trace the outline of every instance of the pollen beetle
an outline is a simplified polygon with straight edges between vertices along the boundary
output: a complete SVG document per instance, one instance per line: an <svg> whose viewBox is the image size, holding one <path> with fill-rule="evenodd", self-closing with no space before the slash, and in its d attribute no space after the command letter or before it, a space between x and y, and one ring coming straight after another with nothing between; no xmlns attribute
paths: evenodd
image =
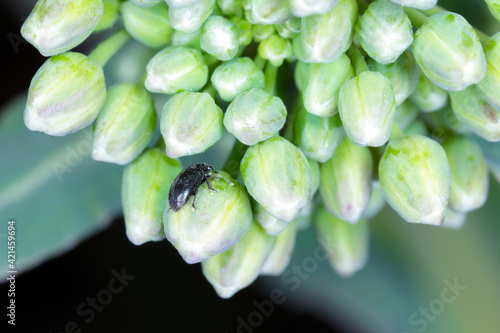
<svg viewBox="0 0 500 333"><path fill-rule="evenodd" d="M170 208L176 212L180 210L184 206L191 196L194 196L192 207L195 208L195 202L198 189L206 180L208 188L212 191L217 191L211 187L209 179L218 179L211 173L218 173L210 165L203 163L197 163L199 164L194 164L188 167L178 174L170 187L168 199Z"/></svg>

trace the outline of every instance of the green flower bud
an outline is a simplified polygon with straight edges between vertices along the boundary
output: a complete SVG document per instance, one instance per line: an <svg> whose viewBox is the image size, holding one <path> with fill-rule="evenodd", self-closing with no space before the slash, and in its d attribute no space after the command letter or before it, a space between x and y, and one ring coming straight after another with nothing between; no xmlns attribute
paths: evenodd
<svg viewBox="0 0 500 333"><path fill-rule="evenodd" d="M388 145L384 154L379 163L379 177L387 202L405 221L413 223L421 223L439 226L443 223L450 192L450 169L444 149L436 142L423 136L413 135L391 140Z"/></svg>
<svg viewBox="0 0 500 333"><path fill-rule="evenodd" d="M242 0L216 0L217 4L223 14L228 15L234 15L241 16L242 14L243 9L242 4Z"/></svg>
<svg viewBox="0 0 500 333"><path fill-rule="evenodd" d="M182 166L179 161L168 158L160 148L149 148L142 153L139 157L130 164L125 167L122 182L122 199L127 238L135 245L140 245L149 241L159 241L165 238L163 223L163 213L168 200L168 194L170 186L175 178L182 170Z"/></svg>
<svg viewBox="0 0 500 333"><path fill-rule="evenodd" d="M180 2L182 1L170 0L166 1L169 5L169 16L171 24L174 29L182 31L186 33L192 33L199 29L208 18L212 12L215 6L215 0L190 0L190 4L184 1L181 8L176 5L178 4L172 5L169 3Z"/></svg>
<svg viewBox="0 0 500 333"><path fill-rule="evenodd" d="M390 0L393 2L406 7L411 7L423 10L425 10L433 8L437 4L438 0Z"/></svg>
<svg viewBox="0 0 500 333"><path fill-rule="evenodd" d="M263 89L265 86L265 78L264 74L255 64L250 58L245 57L243 58L237 58L219 65L215 70L210 80L223 101L230 102L233 100L240 94L253 88Z"/></svg>
<svg viewBox="0 0 500 333"><path fill-rule="evenodd" d="M215 103L212 97L207 93L203 93L184 92L175 95L164 105L161 117L161 122L160 129L166 145L166 152L169 157L174 158L193 155L203 152L214 144L222 137L223 131L223 114L221 110Z"/></svg>
<svg viewBox="0 0 500 333"><path fill-rule="evenodd" d="M203 0L165 0L165 1L170 8L178 8L195 5L201 2Z"/></svg>
<svg viewBox="0 0 500 333"><path fill-rule="evenodd" d="M241 162L241 173L249 194L271 214L279 220L286 222L292 221L299 209L309 201L312 195L312 181L311 170L305 155L295 146L283 138L278 136L257 144L248 149Z"/></svg>
<svg viewBox="0 0 500 333"><path fill-rule="evenodd" d="M106 90L103 71L99 64L79 53L67 52L66 53L51 57L43 64L32 79L28 93L27 105L24 111L24 121L27 128L33 131L40 131L53 136L63 136L77 131L91 124L96 118L106 99Z"/></svg>
<svg viewBox="0 0 500 333"><path fill-rule="evenodd" d="M291 39L292 38L296 37L300 31L301 21L298 17L294 17L293 18L289 20L282 24L276 25L275 28L279 35L283 38Z"/></svg>
<svg viewBox="0 0 500 333"><path fill-rule="evenodd" d="M39 0L21 28L21 34L27 41L37 48L42 55L47 57L65 52L73 48L81 43L93 32L102 16L104 11L104 6L101 0Z"/></svg>
<svg viewBox="0 0 500 333"><path fill-rule="evenodd" d="M249 230L241 240L231 248L223 253L212 257L202 263L202 270L204 275L221 298L231 298L235 293L251 284L258 277L260 269L269 255L275 242L275 238L266 234L259 225L253 223Z"/></svg>
<svg viewBox="0 0 500 333"><path fill-rule="evenodd" d="M198 30L192 33L186 33L178 30L174 30L171 40L172 44L172 46L184 46L190 48L201 50L200 44L201 30L201 29Z"/></svg>
<svg viewBox="0 0 500 333"><path fill-rule="evenodd" d="M449 207L460 212L468 212L479 208L483 206L487 199L489 183L488 168L486 161L483 156L480 147L474 142L462 137L453 137L445 142L443 147L447 155L451 171L451 189L449 201Z"/></svg>
<svg viewBox="0 0 500 333"><path fill-rule="evenodd" d="M285 122L287 114L286 107L279 97L275 97L261 89L254 88L237 96L227 108L224 118L224 125L228 131L234 135L240 142L250 146L276 135L283 126Z"/></svg>
<svg viewBox="0 0 500 333"><path fill-rule="evenodd" d="M264 229L266 233L270 235L275 236L281 233L291 223L288 221L282 221L276 218L268 212L267 212L263 206L256 202L254 205L253 213L255 221Z"/></svg>
<svg viewBox="0 0 500 333"><path fill-rule="evenodd" d="M139 155L152 139L157 122L153 99L150 93L143 88L132 84L119 84L109 89L107 95L106 102L97 119L94 127L92 147L92 158L95 160L119 164L123 165L131 162Z"/></svg>
<svg viewBox="0 0 500 333"><path fill-rule="evenodd" d="M398 126L403 131L417 118L419 113L419 109L411 101L407 100L396 108L396 112L395 116L394 121Z"/></svg>
<svg viewBox="0 0 500 333"><path fill-rule="evenodd" d="M377 215L384 207L386 202L384 197L382 188L378 180L372 181L370 200L366 208L363 213L363 216L368 219L371 219Z"/></svg>
<svg viewBox="0 0 500 333"><path fill-rule="evenodd" d="M450 92L451 105L455 114L460 121L467 126L477 135L485 139L485 140L495 142L500 141L500 111L493 107L480 97L475 86L470 86L466 90L458 92Z"/></svg>
<svg viewBox="0 0 500 333"><path fill-rule="evenodd" d="M486 75L482 81L477 84L479 95L495 108L500 110L500 93L499 95L500 87L500 33L497 33L488 40L484 47L485 55L487 64L486 71ZM498 4L500 11L500 3L499 6Z"/></svg>
<svg viewBox="0 0 500 333"><path fill-rule="evenodd" d="M298 91L303 92L303 90L306 84L306 81L308 77L310 64L306 63L302 61L298 60L294 71L294 78L295 84L298 90Z"/></svg>
<svg viewBox="0 0 500 333"><path fill-rule="evenodd" d="M180 46L174 46L168 47L156 54L149 62L147 66L147 77L145 83L145 87L151 92L170 94L174 94L183 90L194 91L201 90L208 80L208 68L200 51Z"/></svg>
<svg viewBox="0 0 500 333"><path fill-rule="evenodd" d="M396 61L390 64L383 65L369 58L368 63L370 70L379 72L389 79L395 95L396 105L400 105L414 92L419 79L419 71L417 63L409 51L405 51Z"/></svg>
<svg viewBox="0 0 500 333"><path fill-rule="evenodd" d="M367 9L359 19L356 26L356 35L362 47L368 54L373 59L382 64L386 64L393 63L411 44L413 40L413 35L411 22L400 6L388 0L379 0L370 4Z"/></svg>
<svg viewBox="0 0 500 333"><path fill-rule="evenodd" d="M453 209L447 208L446 210L446 214L444 222L442 226L442 227L446 228L455 229L461 229L465 223L467 217L467 213L463 213L454 211Z"/></svg>
<svg viewBox="0 0 500 333"><path fill-rule="evenodd" d="M149 7L161 4L165 2L163 0L131 0L137 5L143 7Z"/></svg>
<svg viewBox="0 0 500 333"><path fill-rule="evenodd" d="M258 55L262 58L270 61L271 64L277 67L281 66L286 58L290 57L292 54L292 47L291 42L287 39L283 38L275 34L270 37L259 44L258 49Z"/></svg>
<svg viewBox="0 0 500 333"><path fill-rule="evenodd" d="M251 23L256 24L265 25L274 24L278 24L283 23L291 18L290 8L288 0L248 0L248 9L251 14Z"/></svg>
<svg viewBox="0 0 500 333"><path fill-rule="evenodd" d="M166 45L170 40L173 31L168 16L168 8L165 4L149 7L141 7L130 1L127 1L122 3L120 7L124 23L125 28L132 37L145 45L152 48L158 48Z"/></svg>
<svg viewBox="0 0 500 333"><path fill-rule="evenodd" d="M455 133L467 135L472 134L472 132L468 126L460 121L455 114L450 104L447 104L446 106L435 113L446 127L452 129Z"/></svg>
<svg viewBox="0 0 500 333"><path fill-rule="evenodd" d="M293 222L293 223L297 223L297 228L300 230L304 230L310 227L310 226L312 222L312 217L316 211L317 206L317 202L313 197L305 206L300 209L296 217ZM319 169L318 171L318 177L319 175Z"/></svg>
<svg viewBox="0 0 500 333"><path fill-rule="evenodd" d="M311 158L306 158L309 163L311 169L312 181L312 196L316 193L319 188L320 180L320 170L319 163Z"/></svg>
<svg viewBox="0 0 500 333"><path fill-rule="evenodd" d="M218 179L210 181L212 186L217 192L210 191L206 184L201 185L196 196L196 209L192 209L192 198L187 202L183 208L176 212L166 206L163 217L166 237L179 252L185 261L190 264L201 262L230 248L244 236L252 224L252 215L250 203L245 189L222 170L218 175Z"/></svg>
<svg viewBox="0 0 500 333"><path fill-rule="evenodd" d="M312 114L301 108L298 112L294 122L294 142L304 153L308 157L322 163L331 158L335 150L344 136L344 131L339 115L328 118L323 118Z"/></svg>
<svg viewBox="0 0 500 333"><path fill-rule="evenodd" d="M371 146L375 147L383 145L388 141L392 127L395 113L396 105L394 94L390 81L383 75L377 72L366 71L345 83L340 90L338 105L340 116L348 137L357 145L362 146Z"/></svg>
<svg viewBox="0 0 500 333"><path fill-rule="evenodd" d="M281 276L290 262L295 244L297 232L297 223L293 221L277 236L271 252L260 269L260 275L264 275Z"/></svg>
<svg viewBox="0 0 500 333"><path fill-rule="evenodd" d="M329 63L309 64L307 74L307 79L304 83L302 91L305 109L312 114L322 117L330 117L336 114L338 110L337 106L338 102L340 89L346 82L354 77L354 70L348 57L343 53L335 62Z"/></svg>
<svg viewBox="0 0 500 333"><path fill-rule="evenodd" d="M252 41L253 37L252 29L252 25L247 21L237 16L234 16L230 18L233 23L236 24L239 30L239 45L240 47L249 45Z"/></svg>
<svg viewBox="0 0 500 333"><path fill-rule="evenodd" d="M231 21L218 15L212 15L203 26L200 38L200 45L203 50L217 58L224 61L234 58L238 52L239 44L239 30L237 25Z"/></svg>
<svg viewBox="0 0 500 333"><path fill-rule="evenodd" d="M497 21L500 21L500 1L498 0L485 0L486 3L490 12Z"/></svg>
<svg viewBox="0 0 500 333"><path fill-rule="evenodd" d="M311 15L318 15L325 14L330 11L334 8L338 1L339 0L290 0L290 5L292 14L297 17L303 17Z"/></svg>
<svg viewBox="0 0 500 333"><path fill-rule="evenodd" d="M362 216L362 214L369 202L371 190L373 161L368 147L359 147L355 145L345 136L334 153L331 159L320 165L320 186L319 190L324 204L327 210L332 214L350 223L357 223Z"/></svg>
<svg viewBox="0 0 500 333"><path fill-rule="evenodd" d="M301 35L301 43L303 55L303 61L311 63L331 63L341 56L350 46L358 13L357 8L357 4L355 0L339 0L336 6L330 12L320 15L313 15L302 18Z"/></svg>
<svg viewBox="0 0 500 333"><path fill-rule="evenodd" d="M111 28L114 24L118 18L119 14L119 0L102 0L104 10L103 15L99 21L93 32L99 32Z"/></svg>
<svg viewBox="0 0 500 333"><path fill-rule="evenodd" d="M431 112L436 111L440 109L446 105L448 100L448 95L446 91L435 85L422 73L420 74L416 88L414 92L410 97L410 100L418 107L420 111L427 112Z"/></svg>
<svg viewBox="0 0 500 333"><path fill-rule="evenodd" d="M486 73L486 61L480 41L474 30L461 15L449 12L443 12L428 18L416 33L412 48L416 60L424 74L436 85L448 91L460 91L473 84L479 83L484 77Z"/></svg>
<svg viewBox="0 0 500 333"><path fill-rule="evenodd" d="M363 218L354 225L333 216L322 206L317 213L315 220L315 227L319 241L328 255L331 265L338 274L344 277L349 277L364 267L368 259L369 241L369 226L367 220Z"/></svg>
<svg viewBox="0 0 500 333"><path fill-rule="evenodd" d="M428 136L428 132L427 128L425 124L422 120L416 120L411 124L404 130L404 134L408 136L413 135Z"/></svg>
<svg viewBox="0 0 500 333"><path fill-rule="evenodd" d="M268 38L274 34L275 33L275 29L273 25L253 25L252 28L253 36L256 43L260 42Z"/></svg>

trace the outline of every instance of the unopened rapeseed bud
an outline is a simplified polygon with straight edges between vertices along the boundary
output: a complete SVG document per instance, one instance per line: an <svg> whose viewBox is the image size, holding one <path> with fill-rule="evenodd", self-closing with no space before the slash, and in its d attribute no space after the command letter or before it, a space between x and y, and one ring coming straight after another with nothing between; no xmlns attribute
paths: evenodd
<svg viewBox="0 0 500 333"><path fill-rule="evenodd" d="M136 5L144 7L149 7L157 5L166 2L163 0L132 0Z"/></svg>
<svg viewBox="0 0 500 333"><path fill-rule="evenodd" d="M252 213L249 199L245 190L240 184L222 170L217 175L217 179L212 179L210 182L214 192L208 189L207 184L200 185L196 198L195 208L192 208L192 197L177 213L166 205L163 217L166 237L179 252L185 261L190 264L201 262L213 256L228 250L244 236L252 224Z"/></svg>
<svg viewBox="0 0 500 333"><path fill-rule="evenodd" d="M97 118L94 128L92 146L92 158L96 160L124 165L130 163L139 155L152 139L154 132L157 120L153 99L150 93L143 88L139 86L131 84L119 84L109 89L104 106Z"/></svg>
<svg viewBox="0 0 500 333"><path fill-rule="evenodd" d="M32 79L28 93L27 105L24 111L24 121L27 128L33 131L40 131L53 136L63 136L77 131L91 124L96 118L106 99L106 90L103 71L100 65L81 53L67 52L47 59Z"/></svg>
<svg viewBox="0 0 500 333"><path fill-rule="evenodd" d="M215 6L215 0L190 0L188 5L187 1L180 8L178 5L178 0L170 1L166 1L169 5L169 18L172 26L175 30L179 30L188 33L192 33L199 29L208 18L212 12ZM177 3L175 5L171 5L171 3L175 2Z"/></svg>
<svg viewBox="0 0 500 333"><path fill-rule="evenodd" d="M500 33L497 33L488 40L484 46L485 55L487 64L486 71L486 75L482 81L477 84L479 95L495 108L500 110L500 37ZM500 2L498 6L500 11Z"/></svg>
<svg viewBox="0 0 500 333"><path fill-rule="evenodd" d="M237 25L228 19L217 15L212 15L202 27L200 39L200 45L203 50L220 60L226 61L235 57L238 51L239 46L239 29Z"/></svg>
<svg viewBox="0 0 500 333"><path fill-rule="evenodd" d="M338 2L338 0L290 0L291 11L294 16L299 17L303 17L311 15L319 15L324 14L332 10Z"/></svg>
<svg viewBox="0 0 500 333"><path fill-rule="evenodd" d="M446 91L432 83L422 72L420 75L414 93L410 96L410 100L418 107L420 111L427 112L431 112L436 111L440 109L446 105L448 100L448 95Z"/></svg>
<svg viewBox="0 0 500 333"><path fill-rule="evenodd" d="M413 223L420 223L439 226L443 223L450 192L450 169L445 151L439 144L429 138L417 135L413 135L395 139L390 141L379 163L379 177L387 202L405 221Z"/></svg>
<svg viewBox="0 0 500 333"><path fill-rule="evenodd" d="M277 67L281 66L286 58L290 57L292 54L292 47L291 42L287 39L281 37L278 35L274 34L261 42L258 47L258 55L262 58L268 60L273 65Z"/></svg>
<svg viewBox="0 0 500 333"><path fill-rule="evenodd" d="M203 152L214 144L222 137L223 131L223 114L220 108L216 104L212 97L207 93L182 92L177 94L167 101L163 108L160 127L162 135L165 141L167 155L172 158L187 156Z"/></svg>
<svg viewBox="0 0 500 333"><path fill-rule="evenodd" d="M282 221L278 219L265 210L265 208L257 202L255 202L253 209L254 220L264 229L266 233L270 235L275 236L281 233L290 223L290 221Z"/></svg>
<svg viewBox="0 0 500 333"><path fill-rule="evenodd" d="M433 7L437 5L438 0L390 0L393 2L406 7L411 7L423 10L431 9Z"/></svg>
<svg viewBox="0 0 500 333"><path fill-rule="evenodd" d="M267 275L278 276L283 274L291 259L291 258L295 244L297 232L297 222L294 220L277 236L272 249L268 257L260 269L260 275Z"/></svg>
<svg viewBox="0 0 500 333"><path fill-rule="evenodd" d="M267 25L284 23L286 21L291 18L290 8L288 0L248 0L248 9L251 18L250 22L253 24Z"/></svg>

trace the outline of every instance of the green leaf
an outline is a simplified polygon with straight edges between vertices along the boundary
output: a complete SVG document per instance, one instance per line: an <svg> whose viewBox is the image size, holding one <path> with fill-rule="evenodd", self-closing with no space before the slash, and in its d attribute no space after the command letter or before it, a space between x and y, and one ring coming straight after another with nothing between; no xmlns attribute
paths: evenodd
<svg viewBox="0 0 500 333"><path fill-rule="evenodd" d="M16 236L16 270L21 273L71 249L84 239L106 227L115 215L121 211L120 189L121 185L122 167L94 161L90 158L91 138L91 127L64 137L52 137L39 132L31 132L25 126L23 120L23 112L26 102L26 94L15 98L0 110L0 252L4 254L0 263L0 274L7 274L7 229L9 220L15 220Z"/></svg>

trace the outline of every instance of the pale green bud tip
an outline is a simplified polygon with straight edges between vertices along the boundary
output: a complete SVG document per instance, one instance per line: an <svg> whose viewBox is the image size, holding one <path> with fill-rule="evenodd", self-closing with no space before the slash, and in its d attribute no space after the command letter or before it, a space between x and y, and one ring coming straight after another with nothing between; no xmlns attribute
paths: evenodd
<svg viewBox="0 0 500 333"><path fill-rule="evenodd" d="M331 158L338 145L344 136L344 130L339 115L328 118L324 118L311 114L304 109L300 109L294 121L294 143L304 152L306 156L322 163Z"/></svg>
<svg viewBox="0 0 500 333"><path fill-rule="evenodd" d="M294 16L299 17L303 17L311 15L318 15L324 14L330 11L334 8L338 1L339 0L290 0L291 11Z"/></svg>
<svg viewBox="0 0 500 333"><path fill-rule="evenodd" d="M418 107L420 111L427 112L432 112L436 111L440 109L446 105L448 101L448 93L444 90L434 84L422 73L420 74L416 88L414 92L410 97L410 100Z"/></svg>
<svg viewBox="0 0 500 333"><path fill-rule="evenodd" d="M273 25L253 25L252 28L253 35L254 39L256 42L260 42L268 38L275 33L275 29Z"/></svg>
<svg viewBox="0 0 500 333"><path fill-rule="evenodd" d="M485 0L486 3L490 12L494 17L497 21L500 21L500 1L498 0Z"/></svg>
<svg viewBox="0 0 500 333"><path fill-rule="evenodd" d="M449 208L446 209L446 214L444 222L442 226L442 227L452 229L457 229L455 230L461 229L464 225L466 221L467 217L467 213L461 213Z"/></svg>
<svg viewBox="0 0 500 333"><path fill-rule="evenodd" d="M477 135L488 141L495 142L500 141L500 111L496 109L479 96L478 92L475 86L471 86L463 91L455 92L450 92L451 103L454 113L461 122L472 130Z"/></svg>
<svg viewBox="0 0 500 333"><path fill-rule="evenodd" d="M162 112L160 129L165 142L167 155L172 158L191 155L203 152L214 144L222 137L223 131L223 114L220 108L216 104L212 97L207 93L203 93L184 92L175 95L165 104Z"/></svg>
<svg viewBox="0 0 500 333"><path fill-rule="evenodd" d="M178 173L182 171L182 166L179 161L168 158L160 148L152 148L146 150L134 161L125 168L122 183L122 202L123 206L126 230L126 234L131 242L137 246L149 241L159 241L165 238L163 223L163 213L168 200L168 194L170 186Z"/></svg>
<svg viewBox="0 0 500 333"><path fill-rule="evenodd" d="M253 211L254 216L254 220L261 225L267 234L275 236L281 233L289 224L289 222L280 221L280 220L276 218L264 209L264 207L258 203L255 203Z"/></svg>
<svg viewBox="0 0 500 333"><path fill-rule="evenodd" d="M371 190L373 161L368 147L359 147L355 145L346 137L344 137L334 153L331 159L320 165L320 193L324 204L327 210L332 214L350 223L357 223L361 217L369 202Z"/></svg>
<svg viewBox="0 0 500 333"><path fill-rule="evenodd" d="M288 0L248 0L248 5L251 12L252 24L260 24L264 25L285 23L284 22L291 18L290 8Z"/></svg>
<svg viewBox="0 0 500 333"><path fill-rule="evenodd" d="M390 81L383 75L377 72L366 71L344 84L340 90L338 107L341 119L347 134L354 143L360 146L371 146L375 147L383 145L388 141L392 127L396 106L394 94Z"/></svg>
<svg viewBox="0 0 500 333"><path fill-rule="evenodd" d="M487 63L486 74L485 78L477 85L478 91L481 97L494 107L500 110L500 93L499 95L500 87L500 33L497 33L488 40L484 46L484 49ZM500 12L500 2L497 6Z"/></svg>
<svg viewBox="0 0 500 333"><path fill-rule="evenodd" d="M121 11L125 28L132 37L145 45L155 49L163 46L169 42L173 32L168 16L168 7L164 4L162 4L150 7L142 7L131 2L128 1L121 4Z"/></svg>
<svg viewBox="0 0 500 333"><path fill-rule="evenodd" d="M411 44L413 40L412 26L410 21L400 6L388 0L380 0L370 4L368 8L359 19L356 28L357 37L361 45L368 55L381 64L386 64L394 62Z"/></svg>
<svg viewBox="0 0 500 333"><path fill-rule="evenodd" d="M226 173L222 171L217 174L217 179L210 180L211 186L218 192L213 192L209 190L206 183L199 187L196 197L195 209L192 208L193 197L177 212L170 210L168 204L165 208L164 219L165 235L172 245L176 248L187 263L191 264L200 262L229 249L243 237L252 224L252 213L249 199L244 188Z"/></svg>
<svg viewBox="0 0 500 333"><path fill-rule="evenodd" d="M393 2L406 7L411 7L423 10L431 9L433 7L437 5L438 0L390 0Z"/></svg>
<svg viewBox="0 0 500 333"><path fill-rule="evenodd" d="M383 195L383 191L379 181L374 180L372 182L370 199L368 204L363 214L364 218L370 219L376 216L382 209L385 205L386 202Z"/></svg>
<svg viewBox="0 0 500 333"><path fill-rule="evenodd" d="M276 238L276 240L270 254L260 269L260 275L264 275L281 276L290 262L295 244L297 232L297 224L294 219Z"/></svg>
<svg viewBox="0 0 500 333"><path fill-rule="evenodd" d="M461 15L449 12L443 12L428 18L415 34L415 38L412 48L416 60L424 74L436 85L448 91L460 91L473 84L479 83L484 77L486 73L486 61L480 41L474 30Z"/></svg>
<svg viewBox="0 0 500 333"><path fill-rule="evenodd" d="M301 77L297 77L298 80L303 81L302 87L302 95L304 102L304 106L309 113L325 118L330 117L337 113L338 109L338 100L340 90L344 83L354 77L354 70L347 55L343 54L334 62L326 64L317 64L303 65L301 61L297 66L298 70L306 72L303 74L299 72L297 75L305 76L305 82Z"/></svg>
<svg viewBox="0 0 500 333"><path fill-rule="evenodd" d="M295 146L281 137L274 137L251 147L246 152L241 164L241 172L247 189L251 196L265 208L268 212L281 221L288 222L294 218L300 208L307 204L312 195L312 181L311 170L305 155Z"/></svg>
<svg viewBox="0 0 500 333"><path fill-rule="evenodd" d="M321 207L318 211L315 220L315 226L319 241L327 253L332 266L338 274L344 277L349 277L364 267L368 259L369 241L369 228L368 221L364 218L354 225L331 215L325 208Z"/></svg>
<svg viewBox="0 0 500 333"><path fill-rule="evenodd" d="M217 15L212 15L207 21L202 28L200 40L200 45L203 50L219 59L224 61L229 60L235 57L238 51L239 45L239 29L237 25L229 20Z"/></svg>
<svg viewBox="0 0 500 333"><path fill-rule="evenodd" d="M235 245L225 252L210 258L202 263L202 270L204 275L214 288L218 295L222 298L231 298L235 293L251 284L258 276L261 267L269 255L275 242L275 238L266 234L258 224L252 222L252 225L243 238Z"/></svg>
<svg viewBox="0 0 500 333"><path fill-rule="evenodd" d="M170 5L169 12L169 16L171 24L174 29L182 31L186 33L192 33L199 29L208 18L212 12L215 6L215 0L183 1L170 0L166 3ZM173 5L169 4L171 3L176 3Z"/></svg>
<svg viewBox="0 0 500 333"><path fill-rule="evenodd" d="M329 63L334 61L343 53L348 49L352 41L354 26L357 20L358 13L356 0L340 0L331 11L322 15L313 15L302 18L301 35L298 39L294 40L294 44L300 42L301 47L297 46L302 54L295 54L305 62L314 63ZM317 32L322 30L322 34Z"/></svg>
<svg viewBox="0 0 500 333"><path fill-rule="evenodd" d="M384 154L379 164L379 176L386 200L397 213L407 222L428 224L439 226L443 223L447 204L450 194L450 169L444 149L436 142L423 136L413 135L390 141Z"/></svg>
<svg viewBox="0 0 500 333"><path fill-rule="evenodd" d="M217 4L221 11L226 15L234 15L241 16L242 14L243 7L242 6L242 0L216 0Z"/></svg>
<svg viewBox="0 0 500 333"><path fill-rule="evenodd" d="M136 158L148 144L152 139L157 121L156 116L153 99L150 93L143 88L132 84L121 84L110 88L107 95L106 102L96 121L94 128L92 147L92 158L96 160L119 164L127 164Z"/></svg>
<svg viewBox="0 0 500 333"><path fill-rule="evenodd" d="M281 66L284 60L292 55L292 46L290 41L275 34L260 43L258 47L258 54L261 58L269 60L271 64L277 67Z"/></svg>
<svg viewBox="0 0 500 333"><path fill-rule="evenodd" d="M208 80L208 68L200 51L181 46L168 47L156 54L149 62L147 66L147 77L145 83L145 87L151 92L170 94L174 94L183 90L194 91L200 90L204 86Z"/></svg>
<svg viewBox="0 0 500 333"><path fill-rule="evenodd" d="M41 54L48 57L54 55L70 50L81 43L90 35L97 25L102 16L104 11L104 7L101 0L67 0L63 1L55 0L37 1L33 10L26 20L21 29L21 33L24 38L39 50Z"/></svg>
<svg viewBox="0 0 500 333"><path fill-rule="evenodd" d="M72 133L89 125L95 120L106 99L106 90L102 68L96 63L80 53L67 52L50 58L45 62L32 79L28 93L28 99L24 114L24 121L27 128L33 131L40 131L53 136L62 136Z"/></svg>
<svg viewBox="0 0 500 333"><path fill-rule="evenodd" d="M231 102L233 100L240 94L253 88L258 88L263 89L265 86L265 78L264 74L255 64L250 58L244 57L246 58L237 58L222 64L216 68L210 80L222 99L227 102Z"/></svg>
<svg viewBox="0 0 500 333"><path fill-rule="evenodd" d="M252 41L253 35L252 29L252 25L247 21L237 16L234 16L230 18L233 23L236 24L239 30L239 39L238 37L239 45L240 47L249 45Z"/></svg>
<svg viewBox="0 0 500 333"><path fill-rule="evenodd" d="M458 137L454 137L445 142L443 146L447 155L451 171L451 190L449 202L449 206L453 209L460 212L468 212L480 208L486 202L488 191L489 180L487 163L482 154L480 147L475 143L465 138Z"/></svg>
<svg viewBox="0 0 500 333"><path fill-rule="evenodd" d="M239 95L227 108L224 118L224 124L227 130L231 133L241 142L250 146L276 135L283 126L285 122L287 114L286 107L279 97L275 97L261 89L254 88Z"/></svg>

